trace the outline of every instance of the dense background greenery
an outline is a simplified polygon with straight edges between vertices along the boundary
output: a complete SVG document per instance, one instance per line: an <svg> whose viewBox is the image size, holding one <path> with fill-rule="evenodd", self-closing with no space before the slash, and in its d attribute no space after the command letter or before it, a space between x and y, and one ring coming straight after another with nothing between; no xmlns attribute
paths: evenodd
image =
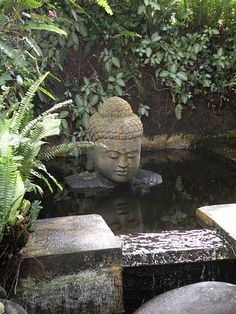
<svg viewBox="0 0 236 314"><path fill-rule="evenodd" d="M69 114L66 110L62 113L64 133L76 138L83 137L88 118L96 109L99 103L109 96L115 95L130 98L132 94L130 89L136 89L139 100L139 106L138 111L140 115L149 116L149 99L148 90L144 89L143 73L148 69L153 82L161 83L163 87L168 89L171 95L176 118L181 120L183 112L186 108L193 108L199 104L194 101L194 97L208 95L208 107L220 109L231 96L235 89L236 78L235 74L236 62L235 47L236 43L235 26L236 0L196 0L192 1L184 0L145 0L117 1L111 0L109 3L113 13L112 15L94 5L92 1L66 1L54 3L56 19L61 22L64 30L68 33L67 37L51 35L42 32L37 39L51 69L64 82L55 91L60 90L58 97L70 97L74 98L76 106L71 118L66 120Z"/></svg>
<svg viewBox="0 0 236 314"><path fill-rule="evenodd" d="M232 95L235 90L236 77L235 72L236 57L235 52L236 39L235 30L236 0L140 0L120 1L110 0L109 4L105 1L49 1L39 2L34 0L20 1L1 0L0 4L2 13L0 17L2 22L0 48L1 64L0 86L2 90L11 85L11 93L22 96L24 90L46 70L51 70L55 80L51 77L51 87L53 92L49 94L49 88L40 87L39 94L41 101L36 104L36 111L40 112L44 102L47 106L51 97L56 96L60 101L71 97L76 101L72 116L68 110L61 111L63 133L73 141L84 138L88 117L96 110L99 103L107 97L115 95L130 98L132 94L131 90L135 88L139 103L138 113L145 116L149 115L148 91L144 89L143 73L148 69L153 82L161 83L163 87L168 89L171 95L176 118L181 120L183 112L186 108L194 108L198 104L193 100L196 95L207 95L209 107L220 108ZM56 79L61 79L60 84ZM3 3L12 4L7 6Z"/></svg>

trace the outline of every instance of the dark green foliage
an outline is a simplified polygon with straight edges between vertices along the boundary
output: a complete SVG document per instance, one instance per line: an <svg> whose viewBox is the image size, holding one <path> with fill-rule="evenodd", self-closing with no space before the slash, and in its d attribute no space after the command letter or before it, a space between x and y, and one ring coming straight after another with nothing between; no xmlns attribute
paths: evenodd
<svg viewBox="0 0 236 314"><path fill-rule="evenodd" d="M36 32L50 32L65 36L66 32L60 29L53 19L48 16L48 11L45 15L36 14L35 10L42 6L46 2L43 0L38 1L34 0L24 0L18 1L8 0L0 1L0 84L0 88L4 88L4 86L11 86L10 92L7 99L14 101L20 98L29 87L43 72L47 67L41 50L35 38ZM48 96L52 96L44 88L39 89ZM49 9L45 5L45 11Z"/></svg>
<svg viewBox="0 0 236 314"><path fill-rule="evenodd" d="M196 0L192 1L184 0L129 0L119 1L111 0L109 4L113 12L112 16L87 1L74 1L71 7L71 1L57 2L56 7L58 19L68 34L67 38L42 33L42 37L38 40L53 70L59 73L64 81L64 94L75 99L76 108L72 115L72 120L68 123L66 110L62 115L64 133L68 134L75 130L72 137L75 141L85 135L85 130L89 116L96 110L98 105L106 98L112 96L130 97L130 86L135 87L138 93L140 105L139 114L149 116L148 96L143 87L142 76L146 69L151 74L153 81L160 81L171 93L177 119L181 119L185 106L195 107L194 99L195 95L207 95L210 107L219 109L235 90L235 70L236 66L235 49L235 0Z"/></svg>

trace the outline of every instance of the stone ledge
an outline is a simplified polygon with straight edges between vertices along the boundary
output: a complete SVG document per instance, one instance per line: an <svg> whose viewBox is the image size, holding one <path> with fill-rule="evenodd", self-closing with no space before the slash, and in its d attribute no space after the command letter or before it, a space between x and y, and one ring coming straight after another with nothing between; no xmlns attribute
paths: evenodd
<svg viewBox="0 0 236 314"><path fill-rule="evenodd" d="M114 235L100 215L86 215L84 216L72 216L48 219L41 219L36 221L34 225L33 231L30 235L28 242L23 252L23 257L24 261L21 267L21 278L29 277L36 278L47 278L48 276L69 275L79 271L90 269L99 269L102 267L121 266L121 262L122 254L120 241Z"/></svg>
<svg viewBox="0 0 236 314"><path fill-rule="evenodd" d="M147 266L172 264L202 262L230 259L235 259L234 251L227 241L216 231L207 229L196 229L198 230L184 231L179 230L165 231L158 233L140 233L132 235L123 235L119 236L123 243L123 267Z"/></svg>
<svg viewBox="0 0 236 314"><path fill-rule="evenodd" d="M202 207L197 209L196 213L199 223L203 225L204 226L208 226L215 229L219 230L222 234L229 242L233 247L235 251L236 249L236 228L235 224L236 218L236 204L224 204L220 205L214 205Z"/></svg>
<svg viewBox="0 0 236 314"><path fill-rule="evenodd" d="M122 254L121 244L118 238L116 238L101 216L97 215L88 215L84 216L72 216L38 220L34 225L33 231L30 235L28 243L26 247L23 251L23 260L21 266L17 294L13 299L20 304L31 314L41 313L74 314L78 313L85 314L89 313L100 314L115 314L123 312Z"/></svg>

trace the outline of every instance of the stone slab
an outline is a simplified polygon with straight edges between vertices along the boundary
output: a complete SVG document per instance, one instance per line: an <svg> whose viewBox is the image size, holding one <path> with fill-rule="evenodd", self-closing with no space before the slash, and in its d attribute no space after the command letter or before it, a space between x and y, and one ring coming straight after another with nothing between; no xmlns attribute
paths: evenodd
<svg viewBox="0 0 236 314"><path fill-rule="evenodd" d="M21 264L18 289L17 294L13 299L24 307L30 313L55 313L59 314L76 313L86 314L121 313L123 309L122 253L120 240L114 235L101 216L97 215L87 215L83 216L72 216L38 220L35 223L27 244L23 251L23 261Z"/></svg>
<svg viewBox="0 0 236 314"><path fill-rule="evenodd" d="M78 252L98 250L104 250L112 248L119 248L120 244L118 240L114 235L101 216L94 214L93 215L73 216L62 217L58 218L40 219L35 222L34 226L27 245L23 253L28 257L37 257L47 255L59 254L63 253L65 254L73 252Z"/></svg>
<svg viewBox="0 0 236 314"><path fill-rule="evenodd" d="M101 267L110 267L116 265L120 265L122 256L121 245L120 241L114 235L101 216L97 215L86 215L82 216L74 216L46 219L40 219L35 222L32 233L31 233L27 244L23 251L23 257L24 261L21 267L21 277L43 278L47 278L49 273L57 275L69 275L79 271L86 270L90 268L95 270Z"/></svg>
<svg viewBox="0 0 236 314"><path fill-rule="evenodd" d="M228 259L234 259L235 257L234 251L227 241L215 230L203 229L198 229L187 231L178 230L164 231L160 233L141 233L119 236L122 241L123 259L123 267L148 266L173 264L182 263L187 263L204 262Z"/></svg>
<svg viewBox="0 0 236 314"><path fill-rule="evenodd" d="M205 206L197 209L196 213L198 221L203 225L215 228L221 232L224 237L228 240L235 250L236 250L236 223L235 225L236 219L236 205L235 203L233 204L227 204L217 205Z"/></svg>

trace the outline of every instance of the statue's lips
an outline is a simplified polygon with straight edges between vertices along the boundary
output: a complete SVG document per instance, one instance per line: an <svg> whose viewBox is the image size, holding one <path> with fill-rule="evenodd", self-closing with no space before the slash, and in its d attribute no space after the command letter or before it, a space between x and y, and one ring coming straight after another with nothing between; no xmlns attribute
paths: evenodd
<svg viewBox="0 0 236 314"><path fill-rule="evenodd" d="M115 171L116 174L120 176L126 176L128 173L128 171L122 171L119 170Z"/></svg>

